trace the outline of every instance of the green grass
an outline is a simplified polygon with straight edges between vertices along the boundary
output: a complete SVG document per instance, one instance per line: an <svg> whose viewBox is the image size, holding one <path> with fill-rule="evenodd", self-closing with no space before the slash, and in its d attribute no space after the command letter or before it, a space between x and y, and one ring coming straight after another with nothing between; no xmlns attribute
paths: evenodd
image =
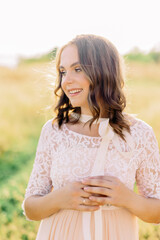
<svg viewBox="0 0 160 240"><path fill-rule="evenodd" d="M1 214L0 223L0 232L1 240L11 239L20 240L18 239L27 240L34 240L37 232L39 223L38 222L34 222L26 221L24 217L21 205L24 198L25 190L29 175L33 165L33 161L29 160L25 166L16 174L12 175L9 179L10 180L5 180L2 186L1 185L0 198L0 216Z"/></svg>

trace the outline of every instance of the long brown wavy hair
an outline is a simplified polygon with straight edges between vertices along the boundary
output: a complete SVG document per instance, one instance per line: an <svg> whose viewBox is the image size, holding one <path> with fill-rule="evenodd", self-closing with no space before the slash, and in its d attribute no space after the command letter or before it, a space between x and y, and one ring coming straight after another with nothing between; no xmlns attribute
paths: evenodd
<svg viewBox="0 0 160 240"><path fill-rule="evenodd" d="M122 60L116 48L111 42L104 38L99 36L93 35L79 35L67 44L62 47L59 51L56 58L57 82L57 86L55 90L55 93L59 98L58 102L55 108L56 116L55 121L56 119L60 128L63 123L71 122L75 123L79 121L79 119L76 119L73 121L70 120L69 116L71 112L75 112L81 114L81 110L80 107L73 107L70 102L70 101L63 91L61 87L62 76L59 69L61 54L64 48L69 45L72 44L76 45L78 52L80 65L82 69L90 81L90 85L88 97L88 103L93 116L90 122L90 126L97 118L102 117L109 118L109 122L115 133L116 133L125 141L123 130L124 129L130 132L130 125L123 113L123 111L126 106L126 99L123 92L124 82L122 63ZM100 114L100 108L102 111Z"/></svg>

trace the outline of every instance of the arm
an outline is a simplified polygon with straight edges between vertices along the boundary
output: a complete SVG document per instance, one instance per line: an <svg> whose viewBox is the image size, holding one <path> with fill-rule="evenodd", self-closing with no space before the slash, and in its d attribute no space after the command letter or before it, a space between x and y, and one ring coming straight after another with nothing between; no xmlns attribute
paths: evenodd
<svg viewBox="0 0 160 240"><path fill-rule="evenodd" d="M24 199L22 207L26 216L28 220L33 220L32 213L34 216L34 209L36 213L37 212L36 208L32 209L31 199L38 198L36 199L41 198L45 195L51 192L52 188L52 182L50 177L51 159L50 148L49 137L51 129L50 127L51 123L47 122L43 127L40 136L38 144L34 163L33 167L28 184L25 195L25 199ZM35 207L35 206L33 203L33 207Z"/></svg>
<svg viewBox="0 0 160 240"><path fill-rule="evenodd" d="M128 203L127 207L130 211L141 219L146 222L153 223L160 223L160 158L159 153L158 144L153 131L152 129L149 129L146 134L145 139L145 144L139 156L141 160L141 164L140 164L138 169L137 170L136 177L137 187L139 191L140 195L137 194L133 192L131 195L130 201L128 201Z"/></svg>
<svg viewBox="0 0 160 240"><path fill-rule="evenodd" d="M133 192L134 193L130 195L130 200L126 206L128 210L138 217L142 220L149 223L154 223L159 224L160 222L160 201L159 199L147 198L143 196L137 194Z"/></svg>
<svg viewBox="0 0 160 240"><path fill-rule="evenodd" d="M99 208L98 204L88 199L87 198L91 195L83 191L84 184L77 182L69 183L65 186L60 189L52 191L52 183L50 175L50 171L52 163L52 158L50 152L51 147L50 144L50 132L54 130L50 127L51 123L49 126L45 125L42 130L39 141L38 145L34 164L33 169L31 174L26 192L25 199L23 204L23 208L26 216L27 216L28 220L40 220L49 216L57 212L62 209L73 209L83 211L94 211ZM84 205L83 201L84 199L87 200Z"/></svg>
<svg viewBox="0 0 160 240"><path fill-rule="evenodd" d="M160 223L160 201L159 199L155 199L147 198L143 196L137 194L133 191L126 187L118 178L109 176L99 176L95 177L92 177L84 180L81 182L87 186L83 189L92 195L89 199L94 201L101 205L110 204L119 207L125 208L127 209L136 216L143 220L143 221L153 223ZM103 197L99 196L95 196L95 194L99 194L103 195Z"/></svg>
<svg viewBox="0 0 160 240"><path fill-rule="evenodd" d="M34 220L38 221L47 217L59 211L60 209L59 201L60 197L60 195L58 191L53 191L55 192L50 192L50 193L43 196L31 196L25 200L24 205L25 213L28 219L30 220Z"/></svg>
<svg viewBox="0 0 160 240"><path fill-rule="evenodd" d="M148 132L148 135L146 141L145 147L141 154L143 156L142 159L141 163L137 171L136 177L137 185L140 195L141 193L141 199L139 195L139 199L138 204L140 204L142 208L143 212L141 215L143 214L142 218L140 217L143 220L147 222L158 223L160 223L160 158L158 144L156 138L152 129Z"/></svg>
<svg viewBox="0 0 160 240"><path fill-rule="evenodd" d="M90 194L85 192L83 189L84 185L82 183L78 182L74 182L66 185L66 186L54 191L49 193L44 196L32 196L28 198L25 202L25 206L26 212L27 217L32 220L41 220L63 209L69 209L81 211L95 211L99 209L99 204L90 200L89 199ZM85 204L83 201L85 198Z"/></svg>
<svg viewBox="0 0 160 240"><path fill-rule="evenodd" d="M126 208L135 215L144 221L152 223L160 223L160 162L158 145L154 135L153 131L150 130L147 135L148 135L145 146L139 157L142 159L141 163L137 171L136 177L137 183L138 188L141 195L136 194L136 193L129 189L118 179L114 177L104 176L92 177L81 182L86 185L85 191L93 194L103 194L103 197L99 197L93 196L89 198L97 202L102 205L105 204L111 204L120 207Z"/></svg>

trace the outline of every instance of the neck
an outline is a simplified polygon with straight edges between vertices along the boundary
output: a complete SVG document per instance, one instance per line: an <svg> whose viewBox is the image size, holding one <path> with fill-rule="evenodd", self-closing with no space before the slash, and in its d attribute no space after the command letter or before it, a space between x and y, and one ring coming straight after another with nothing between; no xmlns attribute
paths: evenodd
<svg viewBox="0 0 160 240"><path fill-rule="evenodd" d="M81 115L77 113L71 113L72 117L77 118L78 119L79 118L80 123L81 122L85 123L89 121L93 118L93 115L89 114L84 114L82 113ZM107 118L100 118L96 120L92 123L94 124L99 123L103 121L109 119ZM80 116L80 119L79 117Z"/></svg>

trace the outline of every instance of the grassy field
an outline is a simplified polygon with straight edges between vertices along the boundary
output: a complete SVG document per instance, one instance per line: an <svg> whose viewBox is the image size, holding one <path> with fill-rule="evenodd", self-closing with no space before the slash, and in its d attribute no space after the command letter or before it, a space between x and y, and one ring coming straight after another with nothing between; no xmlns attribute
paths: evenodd
<svg viewBox="0 0 160 240"><path fill-rule="evenodd" d="M36 149L37 143L42 125L53 116L51 109L53 101L53 83L54 81L53 66L46 63L41 63L37 64L33 63L31 64L22 64L15 69L8 69L0 66L0 94L1 98L0 105L0 168L0 239L3 240L9 239L14 240L22 239L23 240L30 240L35 239L36 233L38 228L39 222L34 222L26 221L22 211L21 206L24 196L25 190L32 167ZM152 63L145 63L127 62L126 91L128 101L127 112L134 113L140 118L145 121L153 127L160 146L160 87L160 64ZM160 226L157 226L139 221L140 229L140 240L160 240Z"/></svg>

